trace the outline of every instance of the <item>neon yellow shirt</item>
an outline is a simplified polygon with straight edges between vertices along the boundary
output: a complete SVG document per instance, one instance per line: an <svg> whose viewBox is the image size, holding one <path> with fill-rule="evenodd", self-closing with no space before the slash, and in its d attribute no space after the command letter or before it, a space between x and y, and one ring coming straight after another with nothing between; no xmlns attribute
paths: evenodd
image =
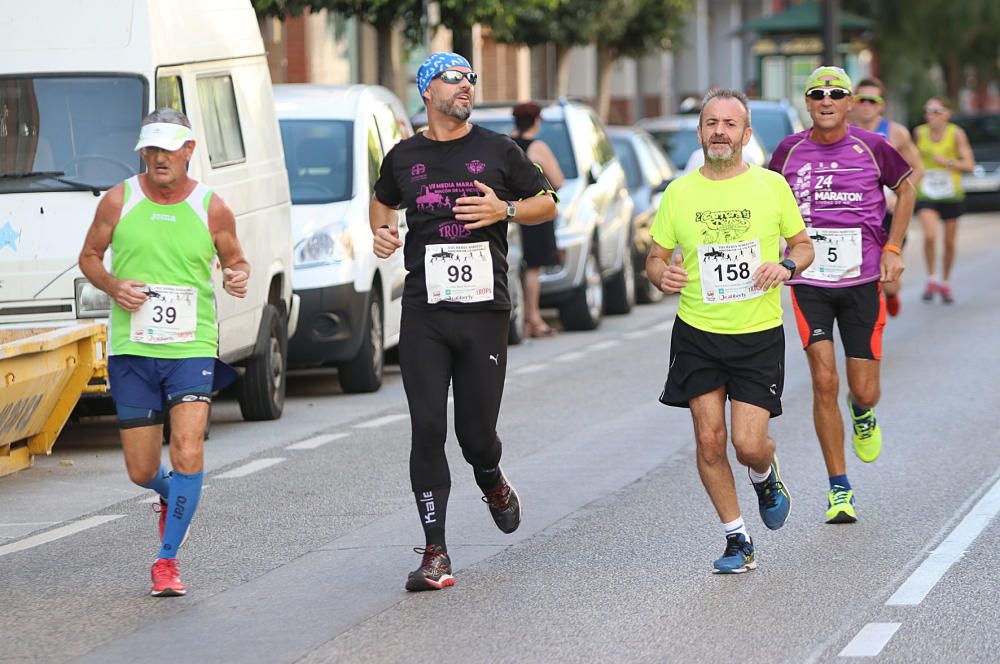
<svg viewBox="0 0 1000 664"><path fill-rule="evenodd" d="M720 181L707 179L697 170L678 178L666 189L651 230L654 241L667 250L679 247L683 255L683 267L688 271L688 281L680 294L678 316L688 324L703 331L722 334L743 334L771 329L783 324L779 287L763 292L753 290L748 284L758 264L781 261L779 237L790 238L805 228L796 200L784 177L779 174L751 165L747 171L735 177Z"/></svg>

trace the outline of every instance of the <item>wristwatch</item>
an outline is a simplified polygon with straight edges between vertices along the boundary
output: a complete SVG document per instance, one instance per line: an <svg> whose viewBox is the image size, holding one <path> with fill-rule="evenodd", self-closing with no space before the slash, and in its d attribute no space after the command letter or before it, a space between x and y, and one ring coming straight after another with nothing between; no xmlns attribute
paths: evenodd
<svg viewBox="0 0 1000 664"><path fill-rule="evenodd" d="M786 258L779 262L781 263L779 264L786 268L790 271L789 279L794 277L797 269L797 265L790 258Z"/></svg>
<svg viewBox="0 0 1000 664"><path fill-rule="evenodd" d="M506 201L507 211L507 215L505 220L509 222L513 220L517 212L515 204L511 201Z"/></svg>

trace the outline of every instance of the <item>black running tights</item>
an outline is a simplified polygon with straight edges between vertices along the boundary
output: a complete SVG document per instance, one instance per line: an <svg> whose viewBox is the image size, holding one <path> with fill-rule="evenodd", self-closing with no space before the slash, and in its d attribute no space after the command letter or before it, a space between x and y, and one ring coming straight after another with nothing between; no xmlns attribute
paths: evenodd
<svg viewBox="0 0 1000 664"><path fill-rule="evenodd" d="M452 384L456 436L466 461L478 469L496 468L501 458L501 445L496 430L505 377L509 311L458 312L445 310L427 310L403 307L399 351L400 368L410 411L412 434L410 465L411 484L414 491L430 491L451 486L450 473L445 453L448 387Z"/></svg>

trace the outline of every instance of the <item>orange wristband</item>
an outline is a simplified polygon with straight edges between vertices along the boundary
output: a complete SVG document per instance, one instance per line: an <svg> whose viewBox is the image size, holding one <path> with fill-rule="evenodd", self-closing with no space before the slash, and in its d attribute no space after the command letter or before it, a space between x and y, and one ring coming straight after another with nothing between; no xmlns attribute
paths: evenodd
<svg viewBox="0 0 1000 664"><path fill-rule="evenodd" d="M901 248L895 245L887 244L882 247L882 252L891 252L897 255L901 255Z"/></svg>

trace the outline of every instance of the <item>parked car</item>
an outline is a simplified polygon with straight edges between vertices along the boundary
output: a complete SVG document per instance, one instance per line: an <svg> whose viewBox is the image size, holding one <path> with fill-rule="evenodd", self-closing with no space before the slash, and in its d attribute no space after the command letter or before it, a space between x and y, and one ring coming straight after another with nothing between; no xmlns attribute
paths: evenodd
<svg viewBox="0 0 1000 664"><path fill-rule="evenodd" d="M664 294L649 282L646 276L645 265L653 241L650 235L650 230L666 186L678 175L677 169L663 150L646 131L634 127L608 126L608 135L624 170L629 193L634 203L633 220L633 240L632 247L636 271L636 296L639 303L650 303L660 301Z"/></svg>
<svg viewBox="0 0 1000 664"><path fill-rule="evenodd" d="M541 269L541 307L558 307L563 327L568 330L589 330L598 327L604 314L626 314L635 304L635 267L631 244L631 220L633 205L626 188L624 172L609 142L603 125L591 108L579 102L562 99L555 102L538 102L543 105L541 130L538 136L551 148L565 177L565 182L559 193L558 215L555 221L557 245L565 254L564 264ZM512 133L512 103L491 103L477 106L472 115L473 123L501 133ZM412 118L417 127L425 121L425 115L419 114Z"/></svg>
<svg viewBox="0 0 1000 664"><path fill-rule="evenodd" d="M751 113L751 125L754 133L758 138L766 151L768 159L783 139L789 135L802 131L804 126L797 110L786 100L775 101L771 100L749 100L749 106Z"/></svg>
<svg viewBox="0 0 1000 664"><path fill-rule="evenodd" d="M703 153L697 137L697 131L699 116L695 114L685 115L662 116L640 120L636 126L646 130L667 153L675 164L682 165L685 173L703 165ZM767 163L767 152L757 135L752 133L750 141L743 149L743 157L746 162L766 167Z"/></svg>
<svg viewBox="0 0 1000 664"><path fill-rule="evenodd" d="M296 334L289 340L289 363L292 368L336 366L341 387L348 393L373 392L381 387L386 350L398 345L405 269L401 250L385 261L374 256L368 209L384 155L399 141L413 133L399 98L387 89L371 85L329 86L304 84L275 86L275 101L280 125L292 199L294 291L300 298L300 321ZM400 236L406 238L405 214L400 213Z"/></svg>
<svg viewBox="0 0 1000 664"><path fill-rule="evenodd" d="M966 202L970 209L987 210L1000 209L1000 113L983 113L973 115L957 116L952 120L965 130L976 160L976 165L973 173L963 173L961 177L962 186L966 194Z"/></svg>
<svg viewBox="0 0 1000 664"><path fill-rule="evenodd" d="M218 298L219 352L224 361L242 367L242 377L235 386L244 420L270 420L280 417L284 406L287 339L295 330L298 303L292 292L292 257L289 191L265 50L252 6L224 0L122 0L108 13L76 0L24 4L15 14L7 14L0 49L0 77L3 81L0 141L0 208L5 212L0 245L0 326L46 327L108 317L111 299L84 278L77 265L80 249L102 192L141 171L142 162L135 148L141 118L156 107L173 107L190 118L198 146L189 165L190 173L224 198L234 212L240 241L252 268L247 296ZM110 401L105 390L98 399L87 412L100 412ZM221 268L214 260L213 279L216 292L222 294ZM197 16L197 20L179 21L178 16Z"/></svg>

